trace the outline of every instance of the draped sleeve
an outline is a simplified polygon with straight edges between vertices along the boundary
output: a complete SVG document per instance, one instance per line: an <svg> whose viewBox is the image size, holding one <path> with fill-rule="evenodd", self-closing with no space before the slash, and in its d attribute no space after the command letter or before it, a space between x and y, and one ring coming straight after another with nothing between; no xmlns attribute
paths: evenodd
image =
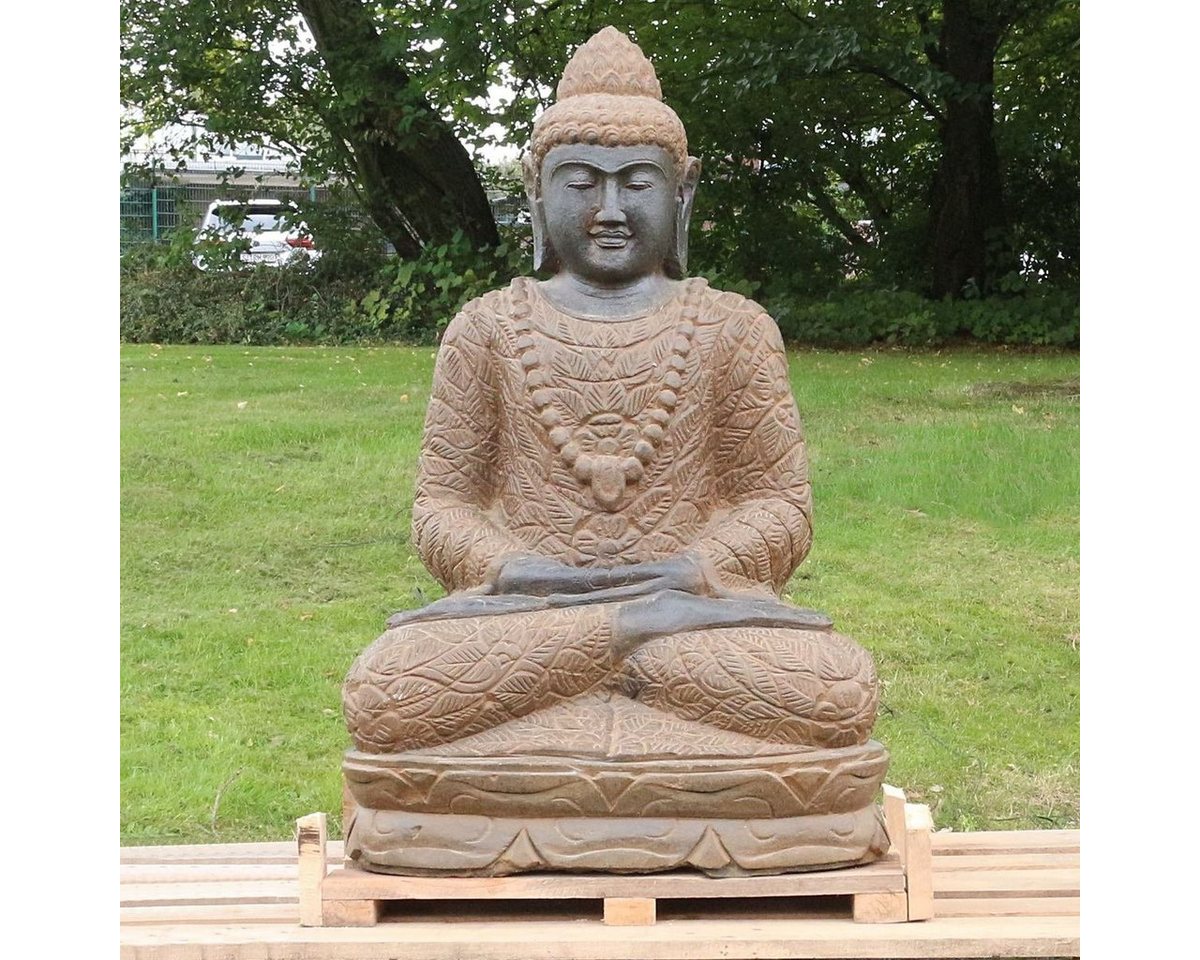
<svg viewBox="0 0 1200 960"><path fill-rule="evenodd" d="M717 449L718 506L691 548L711 562L727 587L777 595L812 546L812 499L803 429L790 386L786 353L776 322L751 301L744 301L745 307L727 320L720 351L725 373L714 413L718 432Z"/></svg>
<svg viewBox="0 0 1200 960"><path fill-rule="evenodd" d="M522 544L504 529L492 507L495 498L498 404L492 344L494 320L483 299L468 303L447 327L438 352L419 459L412 519L413 542L423 563L449 592L475 586L483 582L491 565L502 557L524 551Z"/></svg>

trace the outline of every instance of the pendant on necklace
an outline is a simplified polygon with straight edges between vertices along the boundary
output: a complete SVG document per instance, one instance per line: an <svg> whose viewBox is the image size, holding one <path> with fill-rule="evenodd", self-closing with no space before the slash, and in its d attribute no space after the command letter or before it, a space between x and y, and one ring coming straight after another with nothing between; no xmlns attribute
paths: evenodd
<svg viewBox="0 0 1200 960"><path fill-rule="evenodd" d="M625 465L622 458L606 455L596 455L593 459L590 487L593 495L599 505L608 510L614 510L618 507L626 489Z"/></svg>

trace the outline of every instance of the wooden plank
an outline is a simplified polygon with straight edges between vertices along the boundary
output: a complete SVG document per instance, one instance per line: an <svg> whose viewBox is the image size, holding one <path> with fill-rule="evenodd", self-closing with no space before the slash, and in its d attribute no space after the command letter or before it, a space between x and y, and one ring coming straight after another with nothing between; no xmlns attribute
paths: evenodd
<svg viewBox="0 0 1200 960"><path fill-rule="evenodd" d="M1080 831L1076 830L1016 830L1012 831L966 832L935 832L932 838L933 855L953 855L965 853L1075 852L1079 852Z"/></svg>
<svg viewBox="0 0 1200 960"><path fill-rule="evenodd" d="M850 870L714 879L695 873L671 873L637 876L606 875L532 874L498 878L463 878L409 877L374 874L355 868L335 867L324 880L323 896L342 900L367 899L393 900L408 899L561 899L652 896L658 898L685 898L831 895L899 892L905 890L904 879L897 859L890 857L875 863Z"/></svg>
<svg viewBox="0 0 1200 960"><path fill-rule="evenodd" d="M1080 864L1080 853L998 853L996 854L964 854L949 856L933 856L933 868L936 876L944 872L964 870L1005 870L1061 868L1078 868Z"/></svg>
<svg viewBox="0 0 1200 960"><path fill-rule="evenodd" d="M296 822L300 924L307 927L321 926L323 922L322 897L322 885L327 872L326 850L327 842L327 815L321 811L301 817Z"/></svg>
<svg viewBox="0 0 1200 960"><path fill-rule="evenodd" d="M120 887L120 906L163 906L181 904L278 903L299 903L299 887L297 881L208 881L194 883L150 884L125 884Z"/></svg>
<svg viewBox="0 0 1200 960"><path fill-rule="evenodd" d="M937 918L980 916L1005 917L1055 916L1079 916L1080 897L1061 896L1040 898L1002 897L949 898L937 900Z"/></svg>
<svg viewBox="0 0 1200 960"><path fill-rule="evenodd" d="M937 898L973 893L981 893L997 895L1011 894L1029 897L1042 896L1079 896L1080 874L1079 869L1047 869L1041 870L980 871L953 871L937 873L934 887Z"/></svg>
<svg viewBox="0 0 1200 960"><path fill-rule="evenodd" d="M296 863L296 847L293 841L275 842L223 844L147 846L121 847L120 852L120 863L127 864L173 863L177 864L222 862L227 863ZM342 859L344 851L343 842L339 840L329 840L326 853L330 859Z"/></svg>
<svg viewBox="0 0 1200 960"><path fill-rule="evenodd" d="M653 926L625 927L575 921L472 923L423 922L386 923L364 928L305 928L276 924L213 926L126 927L122 932L122 957L126 960L368 960L460 960L467 955L474 960L695 960L719 957L734 960L804 957L816 960L899 957L979 958L984 957L1079 957L1079 919L1075 917L1020 917L940 917L929 923L856 924L847 919L763 920L756 921L696 920L661 922Z"/></svg>
<svg viewBox="0 0 1200 960"><path fill-rule="evenodd" d="M287 923L293 925L298 924L298 903L246 903L242 904L150 906L124 907L120 909L120 924L145 924L238 923Z"/></svg>
<svg viewBox="0 0 1200 960"><path fill-rule="evenodd" d="M120 868L120 883L137 883L141 884L214 881L271 880L297 880L300 872L294 855L290 864L248 863L222 863L218 862L182 864L166 863L136 864L122 864Z"/></svg>
<svg viewBox="0 0 1200 960"><path fill-rule="evenodd" d="M888 893L876 893L858 894L853 897L853 920L858 923L902 923L908 921L908 901L905 892L892 892Z"/></svg>
<svg viewBox="0 0 1200 960"><path fill-rule="evenodd" d="M907 883L907 919L911 921L926 920L934 917L934 889L931 840L933 825L929 807L923 804L906 804L904 809L906 838L905 842L906 858L905 870Z"/></svg>
<svg viewBox="0 0 1200 960"><path fill-rule="evenodd" d="M122 850L122 956L134 960L317 960L375 960L402 955L408 960L457 960L466 954L479 960L686 960L713 957L753 960L793 956L818 958L1079 956L1079 831L1012 831L987 834L934 834L930 837L938 918L931 923L856 924L821 913L801 918L758 907L785 904L783 900L731 903L720 915L684 902L675 919L633 928L572 919L573 907L534 923L525 918L543 905L515 902L492 923L460 919L446 904L432 905L419 917L367 927L298 927L299 879L274 878L273 866L297 866L294 843L126 848ZM502 879L505 884L518 879L532 897L562 897L538 884L590 878L528 876ZM631 899L647 899L646 884L660 877L599 877L633 884ZM331 840L326 854L339 860L343 845ZM688 874L686 879L710 885L731 883ZM790 882L810 874L746 880ZM712 897L680 887L677 896ZM370 898L352 909L378 909ZM385 878L428 883L431 878ZM796 896L793 891L765 894L759 896ZM890 869L899 872L899 858L892 856ZM740 890L729 897L755 897Z"/></svg>
<svg viewBox="0 0 1200 960"><path fill-rule="evenodd" d="M608 925L625 926L644 926L653 925L656 921L656 900L652 898L628 898L610 897L603 900L603 922Z"/></svg>
<svg viewBox="0 0 1200 960"><path fill-rule="evenodd" d="M885 783L882 787L883 797L883 810L886 827L891 844L891 851L897 855L902 865L905 861L905 835L904 812L906 797L903 790Z"/></svg>

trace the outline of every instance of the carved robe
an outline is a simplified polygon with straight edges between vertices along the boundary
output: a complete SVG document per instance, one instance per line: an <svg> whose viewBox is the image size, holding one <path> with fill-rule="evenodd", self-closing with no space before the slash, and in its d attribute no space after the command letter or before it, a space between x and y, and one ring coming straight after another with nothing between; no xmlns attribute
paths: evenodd
<svg viewBox="0 0 1200 960"><path fill-rule="evenodd" d="M552 305L529 278L467 304L447 329L439 352L426 422L413 515L414 540L422 560L449 592L478 587L505 556L533 553L577 566L610 566L692 553L710 562L728 588L776 596L811 546L811 496L802 428L788 382L786 355L777 326L756 303L733 293L712 291L701 278L684 281L673 298L647 315L614 321L567 316ZM875 715L877 686L872 658L852 640L830 631L745 627L684 633L651 641L617 663L609 644L614 603L549 610L408 624L389 630L356 661L344 688L345 715L359 751L391 753L462 742L502 727L534 750L539 716L561 716L563 703L604 700L609 716L634 702L642 726L650 714L664 717L664 752L712 733L734 753L766 744L843 747L866 743Z"/></svg>

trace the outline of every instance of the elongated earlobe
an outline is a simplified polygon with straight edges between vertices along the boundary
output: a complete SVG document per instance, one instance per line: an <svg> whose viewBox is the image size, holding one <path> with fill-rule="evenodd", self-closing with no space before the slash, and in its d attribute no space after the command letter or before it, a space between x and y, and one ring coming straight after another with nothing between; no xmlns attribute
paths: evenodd
<svg viewBox="0 0 1200 960"><path fill-rule="evenodd" d="M535 272L545 269L555 269L556 259L549 245L545 223L544 205L540 195L538 172L530 155L526 154L522 159L522 175L531 215L533 250L533 268Z"/></svg>
<svg viewBox="0 0 1200 960"><path fill-rule="evenodd" d="M674 241L671 254L665 266L666 274L678 280L686 275L688 255L688 230L701 168L701 164L698 158L688 157L687 162L676 199L676 209L674 231Z"/></svg>

